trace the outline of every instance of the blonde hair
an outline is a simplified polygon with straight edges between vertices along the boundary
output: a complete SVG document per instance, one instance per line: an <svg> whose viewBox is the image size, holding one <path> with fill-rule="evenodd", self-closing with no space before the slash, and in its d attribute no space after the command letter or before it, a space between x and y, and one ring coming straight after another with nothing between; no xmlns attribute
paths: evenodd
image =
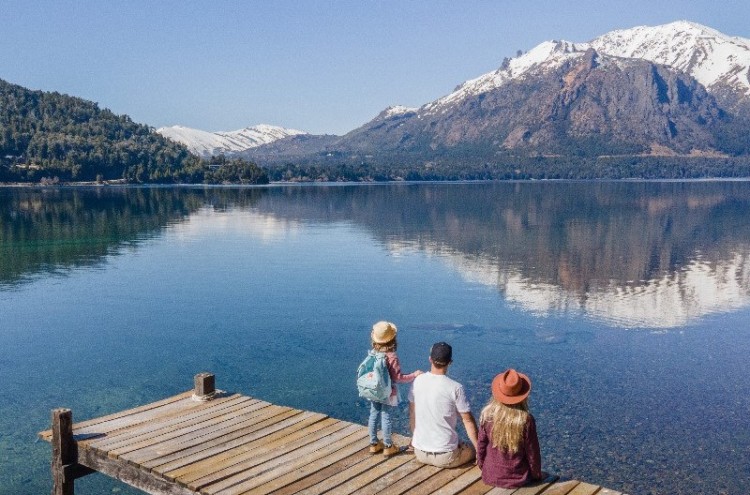
<svg viewBox="0 0 750 495"><path fill-rule="evenodd" d="M383 343L379 343L372 341L372 348L377 352L395 352L397 348L397 341L395 336L393 339L387 342Z"/></svg>
<svg viewBox="0 0 750 495"><path fill-rule="evenodd" d="M517 453L522 442L525 429L529 414L527 398L519 404L511 405L507 405L498 401L493 397L483 409L480 416L480 424L483 425L488 421L492 422L491 442L494 448L512 453Z"/></svg>

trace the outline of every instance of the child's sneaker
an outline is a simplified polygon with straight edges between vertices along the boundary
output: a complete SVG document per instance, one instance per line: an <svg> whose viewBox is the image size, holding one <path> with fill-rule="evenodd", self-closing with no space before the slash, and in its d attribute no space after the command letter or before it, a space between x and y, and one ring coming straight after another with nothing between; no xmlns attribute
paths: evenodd
<svg viewBox="0 0 750 495"><path fill-rule="evenodd" d="M370 443L369 451L371 454L375 454L380 452L384 450L384 445L382 441L378 441L378 442L371 444Z"/></svg>
<svg viewBox="0 0 750 495"><path fill-rule="evenodd" d="M385 457L389 457L394 455L400 452L400 449L395 443L390 446L385 446L383 450L383 454Z"/></svg>

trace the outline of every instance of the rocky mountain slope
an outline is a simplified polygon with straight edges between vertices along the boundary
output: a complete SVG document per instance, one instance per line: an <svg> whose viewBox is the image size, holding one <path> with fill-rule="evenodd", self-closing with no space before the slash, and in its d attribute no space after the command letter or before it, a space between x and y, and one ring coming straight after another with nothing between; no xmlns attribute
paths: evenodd
<svg viewBox="0 0 750 495"><path fill-rule="evenodd" d="M548 41L513 59L506 59L499 69L463 83L451 93L419 108L389 107L371 121L337 139L307 140L306 152L327 155L341 153L427 153L480 150L488 152L552 155L685 154L708 156L744 154L748 152L750 105L750 40L728 36L698 24L682 21L655 27L640 27L608 33L587 43ZM285 157L287 143L300 154L299 140L287 138L273 143L273 154L265 145L250 151L253 156Z"/></svg>
<svg viewBox="0 0 750 495"><path fill-rule="evenodd" d="M427 110L443 110L464 98L474 96L494 90L511 81L527 77L530 72L538 72L558 67L571 59L580 57L591 47L600 54L623 58L633 58L664 65L693 77L712 93L734 93L734 100L750 98L750 39L731 37L705 26L687 21L678 21L654 27L644 26L607 33L587 43L574 43L566 41L546 41L518 57L508 60L497 70L465 82L450 94L422 107Z"/></svg>
<svg viewBox="0 0 750 495"><path fill-rule="evenodd" d="M738 37L731 37L703 25L686 21L680 21L654 27L641 26L630 29L613 31L597 38L589 43L591 47L601 52L614 56L641 59L668 66L690 75L703 85L724 106L730 110L750 110L750 39Z"/></svg>
<svg viewBox="0 0 750 495"><path fill-rule="evenodd" d="M460 146L477 146L485 149L526 151L547 154L604 154L649 153L654 149L684 154L693 152L714 153L727 150L722 138L733 124L733 119L694 78L670 68L642 60L618 58L598 53L592 48L574 58L569 56L568 45L559 42L553 49L563 63L551 65L541 64L526 71L525 77L511 79L490 91L457 93L416 110L395 114L383 114L364 126L344 136L336 145L344 149L373 153L382 150L401 150L408 151L448 149Z"/></svg>

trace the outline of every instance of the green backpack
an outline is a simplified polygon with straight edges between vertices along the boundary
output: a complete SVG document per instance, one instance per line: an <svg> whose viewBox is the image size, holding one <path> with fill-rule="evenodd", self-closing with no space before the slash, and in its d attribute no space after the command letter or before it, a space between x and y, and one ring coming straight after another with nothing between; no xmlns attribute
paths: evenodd
<svg viewBox="0 0 750 495"><path fill-rule="evenodd" d="M390 375L387 368L385 357L385 353L370 350L367 356L359 366L357 372L357 385L359 396L368 400L376 402L386 403L391 394L391 382Z"/></svg>

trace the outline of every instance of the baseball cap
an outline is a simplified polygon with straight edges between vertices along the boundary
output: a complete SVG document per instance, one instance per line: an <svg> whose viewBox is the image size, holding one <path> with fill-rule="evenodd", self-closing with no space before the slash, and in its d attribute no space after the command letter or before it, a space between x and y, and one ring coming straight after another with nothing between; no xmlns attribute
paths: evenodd
<svg viewBox="0 0 750 495"><path fill-rule="evenodd" d="M448 344L444 342L437 342L431 347L430 356L433 362L440 364L449 364L452 360L452 347Z"/></svg>

